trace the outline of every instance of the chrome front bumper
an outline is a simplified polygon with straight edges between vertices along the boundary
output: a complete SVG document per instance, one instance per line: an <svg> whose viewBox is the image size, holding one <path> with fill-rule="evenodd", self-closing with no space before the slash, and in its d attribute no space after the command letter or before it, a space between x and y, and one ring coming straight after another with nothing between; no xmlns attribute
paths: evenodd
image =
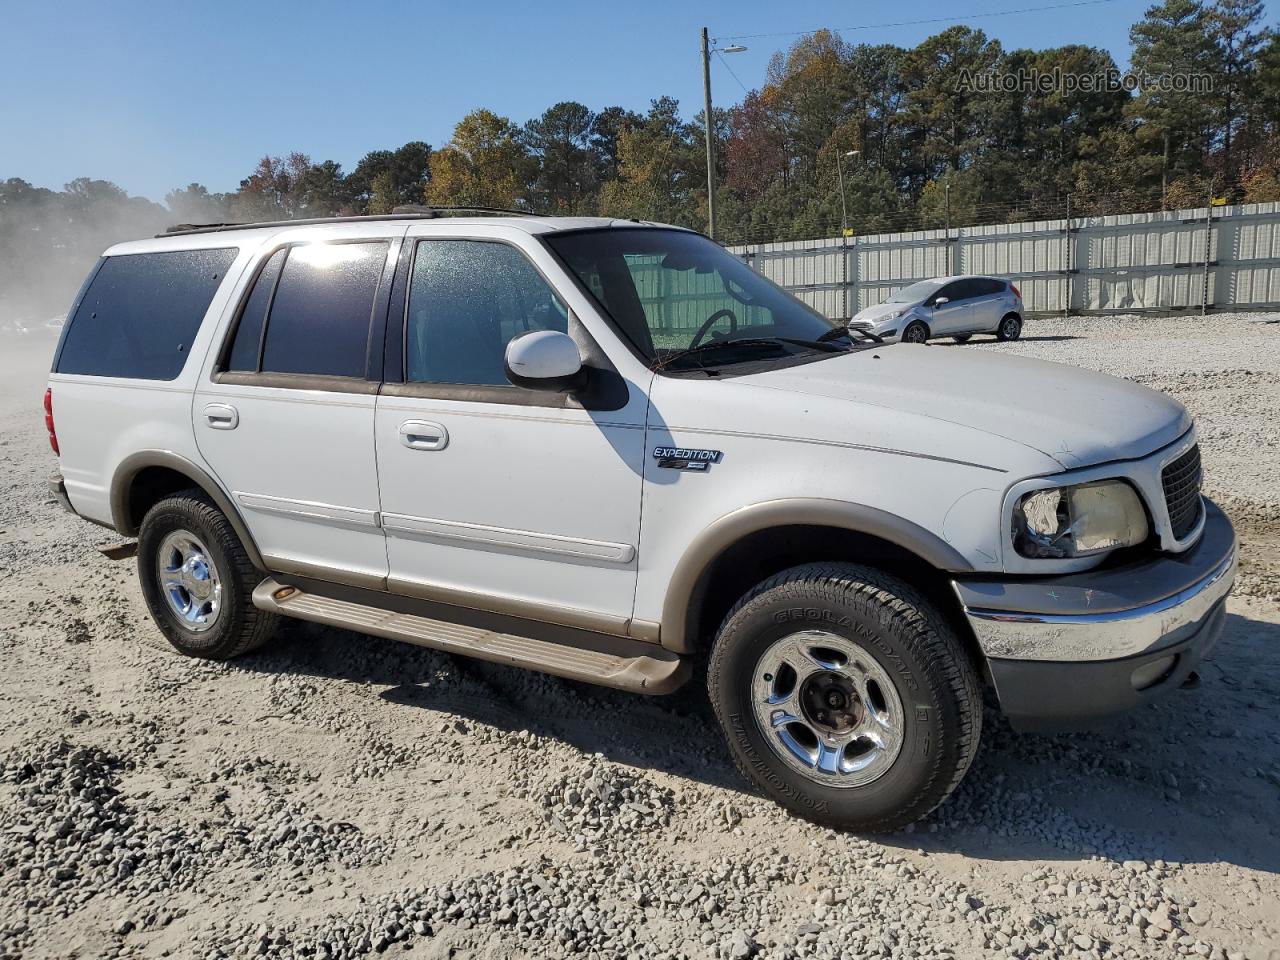
<svg viewBox="0 0 1280 960"><path fill-rule="evenodd" d="M1126 709L1183 681L1216 641L1225 622L1225 603L1237 571L1237 541L1230 523L1220 509L1205 499L1205 522L1200 542L1183 554L1164 554L1147 561L1054 578L1021 578L1013 582L957 581L954 585L970 627L984 656L1003 709L1013 720L1082 719Z"/></svg>

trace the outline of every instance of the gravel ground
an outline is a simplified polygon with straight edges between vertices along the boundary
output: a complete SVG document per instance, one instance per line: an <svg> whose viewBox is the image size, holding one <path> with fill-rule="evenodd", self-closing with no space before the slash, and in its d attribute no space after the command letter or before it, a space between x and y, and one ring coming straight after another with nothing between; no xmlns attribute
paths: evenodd
<svg viewBox="0 0 1280 960"><path fill-rule="evenodd" d="M661 699L629 696L297 622L269 649L228 665L185 660L172 653L146 616L131 563L110 563L93 549L111 534L63 515L42 491L51 463L38 409L50 343L0 342L0 608L0 957L350 957L378 951L428 957L903 958L1280 958L1280 568L1275 537L1280 523L1280 365L1275 317L1248 315L1162 320L1128 318L1033 321L1018 345L976 340L960 349L1009 351L1093 367L1169 391L1198 415L1211 492L1229 508L1244 536L1244 569L1223 640L1202 671L1203 685L1083 735L1019 736L989 712L979 758L957 794L928 820L898 835L865 840L795 821L751 793L732 769L704 701L694 692Z"/></svg>

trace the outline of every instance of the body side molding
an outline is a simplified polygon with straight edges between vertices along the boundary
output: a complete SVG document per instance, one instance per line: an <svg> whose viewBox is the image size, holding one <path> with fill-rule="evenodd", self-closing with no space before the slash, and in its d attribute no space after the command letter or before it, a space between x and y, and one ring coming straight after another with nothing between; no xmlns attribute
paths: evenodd
<svg viewBox="0 0 1280 960"><path fill-rule="evenodd" d="M961 554L935 534L910 521L877 508L836 500L812 498L787 498L745 506L721 517L700 532L683 554L668 584L662 615L660 643L679 654L693 651L697 638L688 636L690 611L703 574L720 555L734 543L751 534L773 528L802 525L834 527L878 537L911 552L941 571L958 572L971 571L972 567Z"/></svg>

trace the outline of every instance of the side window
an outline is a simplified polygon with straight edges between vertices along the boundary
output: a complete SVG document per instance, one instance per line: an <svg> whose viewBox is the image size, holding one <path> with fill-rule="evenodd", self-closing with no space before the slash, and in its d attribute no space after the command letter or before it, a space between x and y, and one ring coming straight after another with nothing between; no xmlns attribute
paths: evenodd
<svg viewBox="0 0 1280 960"><path fill-rule="evenodd" d="M520 250L503 243L464 240L422 240L417 245L408 298L405 333L405 382L509 386L504 369L505 348L510 339L533 330L567 331L568 309Z"/></svg>
<svg viewBox="0 0 1280 960"><path fill-rule="evenodd" d="M963 299L967 295L964 290L963 281L954 281L938 290L934 297L935 302L939 298L947 298L949 302L953 303Z"/></svg>
<svg viewBox="0 0 1280 960"><path fill-rule="evenodd" d="M267 312L287 251L282 249L275 252L260 272L253 288L241 314L225 369L235 371L257 371L263 330Z"/></svg>
<svg viewBox="0 0 1280 960"><path fill-rule="evenodd" d="M266 269L249 297L242 323L255 323L248 311L270 300L259 368L262 372L322 375L361 378L365 376L371 313L389 247L386 241L302 244L286 248L274 287L274 298L265 285ZM232 349L232 362L247 364L239 369L253 369L248 360L254 350L251 329L244 331L245 343L241 346L239 331Z"/></svg>
<svg viewBox="0 0 1280 960"><path fill-rule="evenodd" d="M1004 292L1007 286L1004 281L988 278L984 278L975 282L978 284L978 295L988 297L1000 294Z"/></svg>
<svg viewBox="0 0 1280 960"><path fill-rule="evenodd" d="M57 361L57 373L172 381L181 373L194 339L213 298L238 251L234 247L113 256L104 260L70 321Z"/></svg>

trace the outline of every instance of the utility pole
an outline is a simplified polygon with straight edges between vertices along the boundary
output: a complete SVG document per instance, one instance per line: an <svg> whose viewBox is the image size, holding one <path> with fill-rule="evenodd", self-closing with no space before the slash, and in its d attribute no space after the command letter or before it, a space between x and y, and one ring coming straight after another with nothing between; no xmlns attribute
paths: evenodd
<svg viewBox="0 0 1280 960"><path fill-rule="evenodd" d="M950 191L950 183L948 181L944 183L944 203L945 231L944 248L946 256L946 268L948 276L953 273L952 266L950 227L950 203L949 199Z"/></svg>
<svg viewBox="0 0 1280 960"><path fill-rule="evenodd" d="M701 47L703 71L704 99L704 118L707 177L708 236L714 241L716 234L716 190L711 87L710 72L710 45L707 27L701 29Z"/></svg>

